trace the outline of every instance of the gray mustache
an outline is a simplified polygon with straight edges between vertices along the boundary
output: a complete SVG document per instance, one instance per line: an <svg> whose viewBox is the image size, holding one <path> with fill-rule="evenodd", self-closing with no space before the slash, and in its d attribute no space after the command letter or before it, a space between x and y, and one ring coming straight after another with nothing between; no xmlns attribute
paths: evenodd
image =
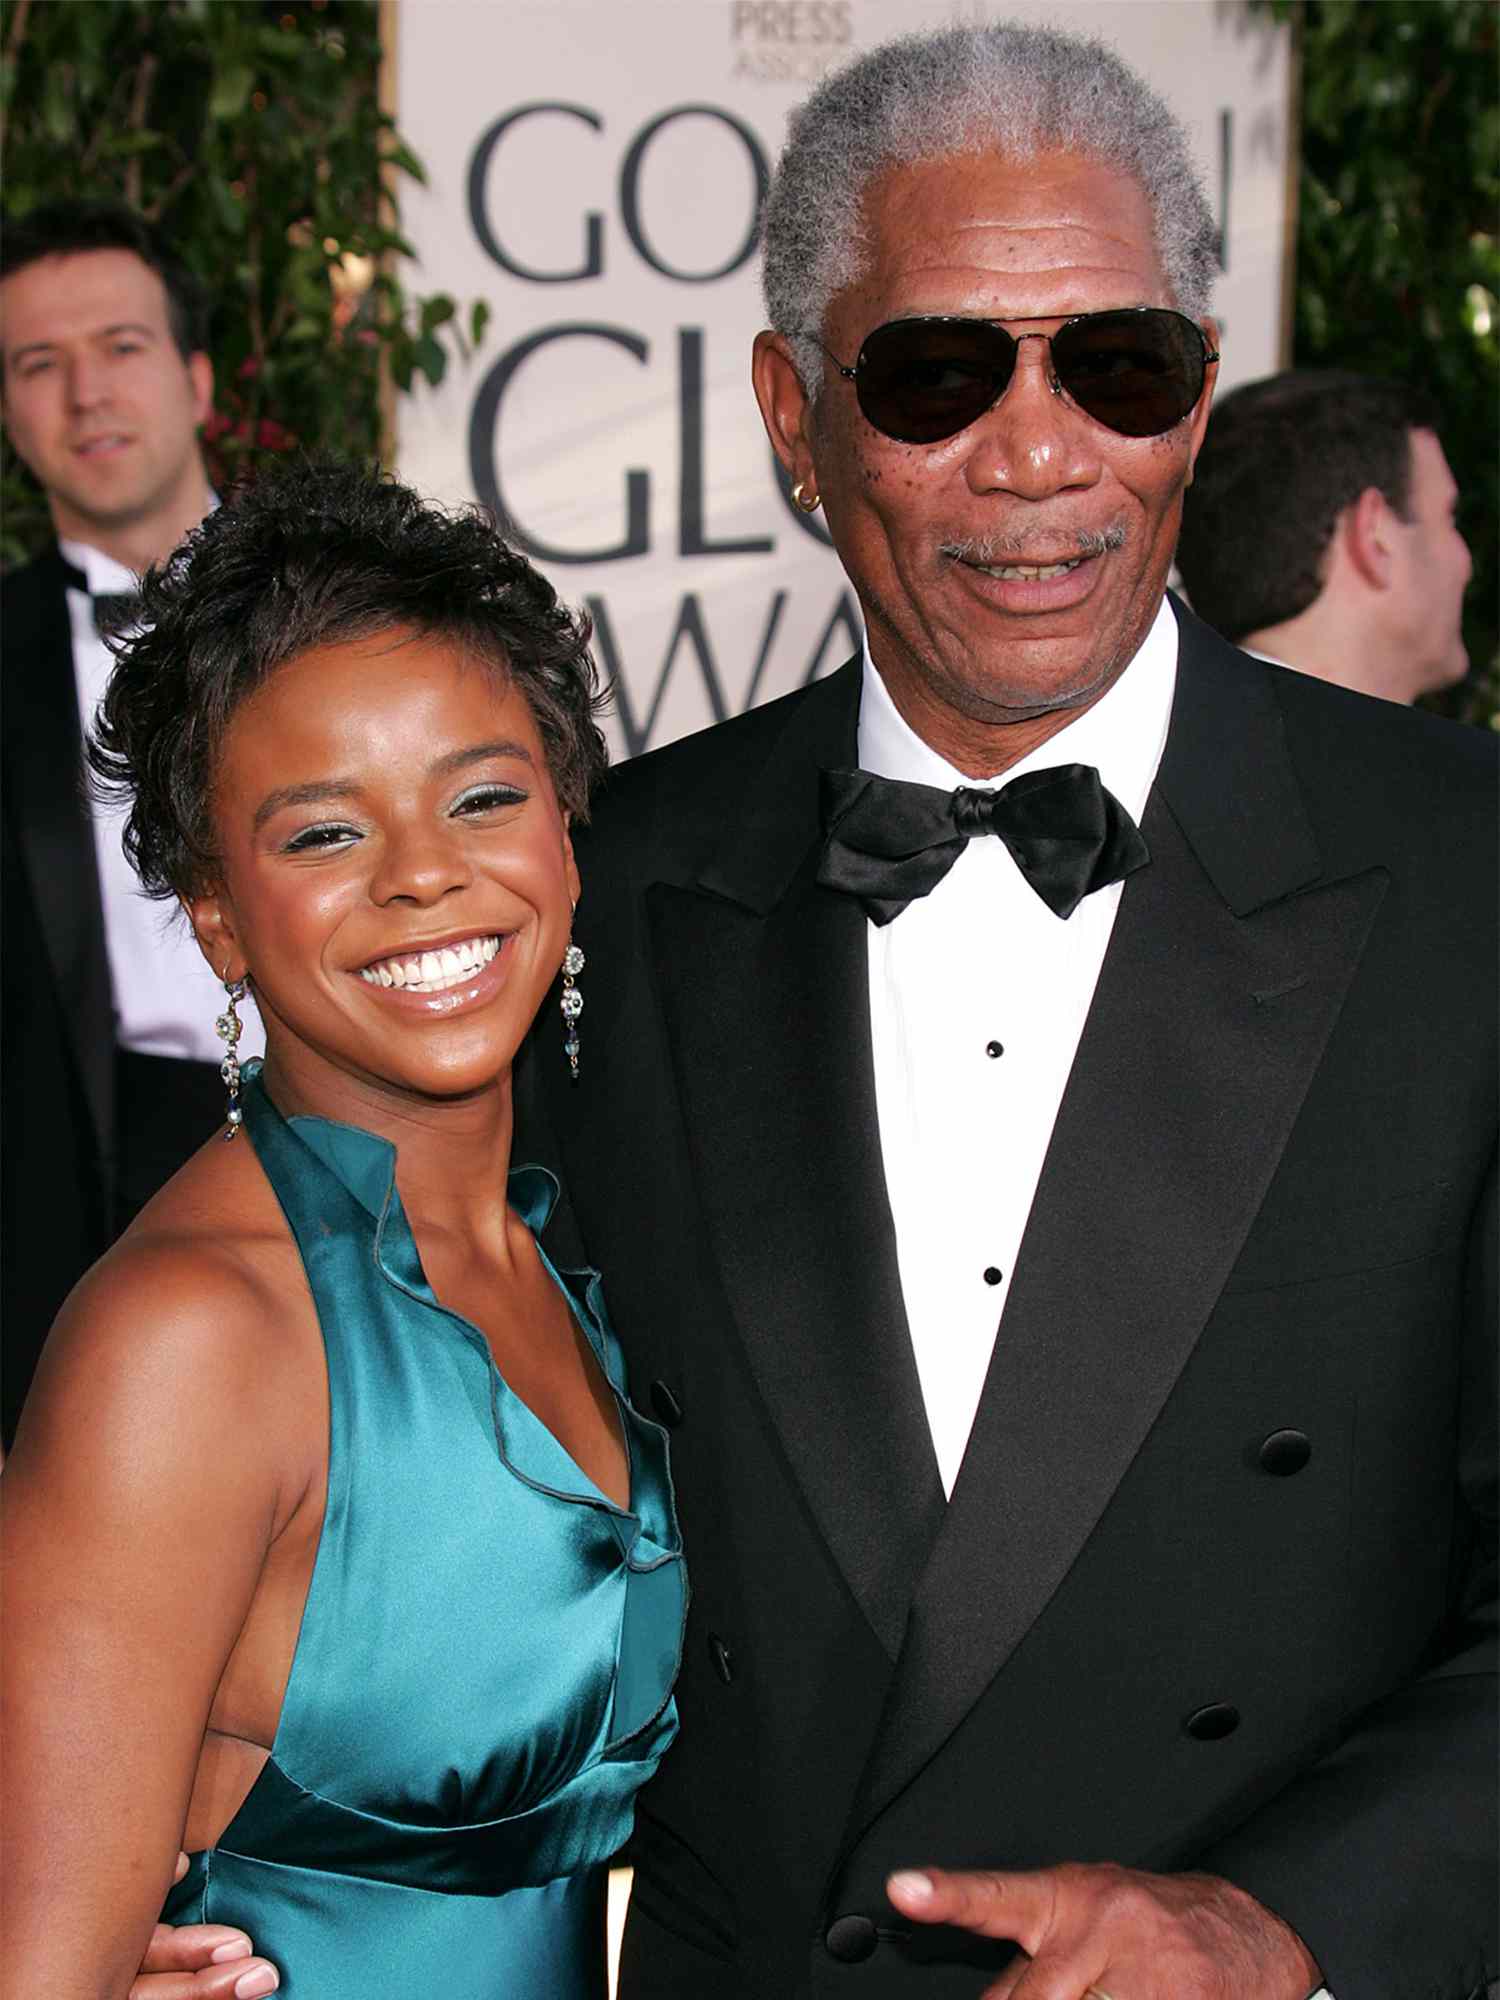
<svg viewBox="0 0 1500 2000"><path fill-rule="evenodd" d="M1034 532L1027 534L991 534L983 537L943 542L940 553L951 558L980 566L994 566L1031 563L1036 559L1031 552L1041 544L1042 537ZM1114 523L1104 530L1076 532L1072 537L1046 536L1048 560L1055 560L1059 541L1071 541L1071 554L1081 557L1097 556L1118 551L1125 544L1126 532L1123 523Z"/></svg>

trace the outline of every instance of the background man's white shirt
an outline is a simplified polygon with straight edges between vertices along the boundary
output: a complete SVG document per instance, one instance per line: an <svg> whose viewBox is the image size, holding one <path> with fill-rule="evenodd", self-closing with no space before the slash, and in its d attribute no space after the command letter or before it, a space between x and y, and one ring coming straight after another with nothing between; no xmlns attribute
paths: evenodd
<svg viewBox="0 0 1500 2000"><path fill-rule="evenodd" d="M118 1045L142 1054L219 1063L225 1050L212 1025L225 1006L223 988L207 965L176 903L156 903L145 896L122 847L125 810L90 802ZM65 539L58 544L63 557L88 579L88 592L71 586L66 590L80 728L90 730L113 664L113 655L95 627L91 595L134 593L139 588L139 577L108 555L85 544ZM245 1027L238 1049L242 1059L263 1052L265 1035L249 996L238 1008Z"/></svg>

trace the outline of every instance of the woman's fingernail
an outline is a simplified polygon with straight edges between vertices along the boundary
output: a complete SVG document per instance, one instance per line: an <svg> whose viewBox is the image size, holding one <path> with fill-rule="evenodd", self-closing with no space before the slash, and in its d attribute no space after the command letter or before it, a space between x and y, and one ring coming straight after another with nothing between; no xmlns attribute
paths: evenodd
<svg viewBox="0 0 1500 2000"><path fill-rule="evenodd" d="M923 1872L907 1870L895 1873L888 1880L888 1888L910 1901L929 1901L934 1893L934 1886L930 1877Z"/></svg>
<svg viewBox="0 0 1500 2000"><path fill-rule="evenodd" d="M279 1976L271 1966L263 1964L242 1976L235 1984L234 1991L237 2000L256 2000L277 1990L279 1986Z"/></svg>
<svg viewBox="0 0 1500 2000"><path fill-rule="evenodd" d="M251 1951L250 1940L243 1935L236 1935L226 1939L212 1950L210 1957L212 1963L222 1963L249 1956Z"/></svg>

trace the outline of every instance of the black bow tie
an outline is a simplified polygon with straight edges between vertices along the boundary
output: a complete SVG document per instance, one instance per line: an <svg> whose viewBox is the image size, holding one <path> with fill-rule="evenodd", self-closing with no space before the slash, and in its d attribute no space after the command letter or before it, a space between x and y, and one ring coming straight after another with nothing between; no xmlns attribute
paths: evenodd
<svg viewBox="0 0 1500 2000"><path fill-rule="evenodd" d="M108 638L129 626L139 615L141 597L138 591L91 593L86 572L61 556L66 588L79 590L90 596L92 615L96 633Z"/></svg>
<svg viewBox="0 0 1500 2000"><path fill-rule="evenodd" d="M1093 766L1070 764L1021 774L994 792L962 786L951 792L856 771L823 771L822 804L826 839L817 874L818 883L858 897L873 921L882 926L941 881L972 837L993 833L1002 839L1033 889L1060 918L1068 918L1087 893L1122 879L1149 861L1149 851L1131 816L1105 788Z"/></svg>
<svg viewBox="0 0 1500 2000"><path fill-rule="evenodd" d="M110 637L129 627L139 615L142 600L138 592L94 593L91 598L93 618L96 631L101 637Z"/></svg>

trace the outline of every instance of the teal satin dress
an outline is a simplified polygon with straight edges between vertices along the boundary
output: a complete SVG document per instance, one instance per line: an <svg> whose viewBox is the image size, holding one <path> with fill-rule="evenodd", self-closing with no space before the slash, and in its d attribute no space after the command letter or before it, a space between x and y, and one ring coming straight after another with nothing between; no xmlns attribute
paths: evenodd
<svg viewBox="0 0 1500 2000"><path fill-rule="evenodd" d="M631 1507L613 1505L505 1383L476 1328L438 1304L425 1279L395 1186L395 1148L364 1131L313 1118L282 1119L248 1064L244 1125L294 1232L322 1325L331 1394L328 1493L323 1530L271 1758L216 1846L196 1855L162 1911L166 1921L234 1923L280 1966L287 2000L598 2000L604 1991L604 1867L631 1830L634 1797L677 1731L672 1688L680 1657L687 1594L663 1431L633 1411L595 1272L552 1273L585 1331L614 1390L630 1460ZM541 1168L511 1174L510 1202L535 1231L547 1220L558 1190Z"/></svg>

